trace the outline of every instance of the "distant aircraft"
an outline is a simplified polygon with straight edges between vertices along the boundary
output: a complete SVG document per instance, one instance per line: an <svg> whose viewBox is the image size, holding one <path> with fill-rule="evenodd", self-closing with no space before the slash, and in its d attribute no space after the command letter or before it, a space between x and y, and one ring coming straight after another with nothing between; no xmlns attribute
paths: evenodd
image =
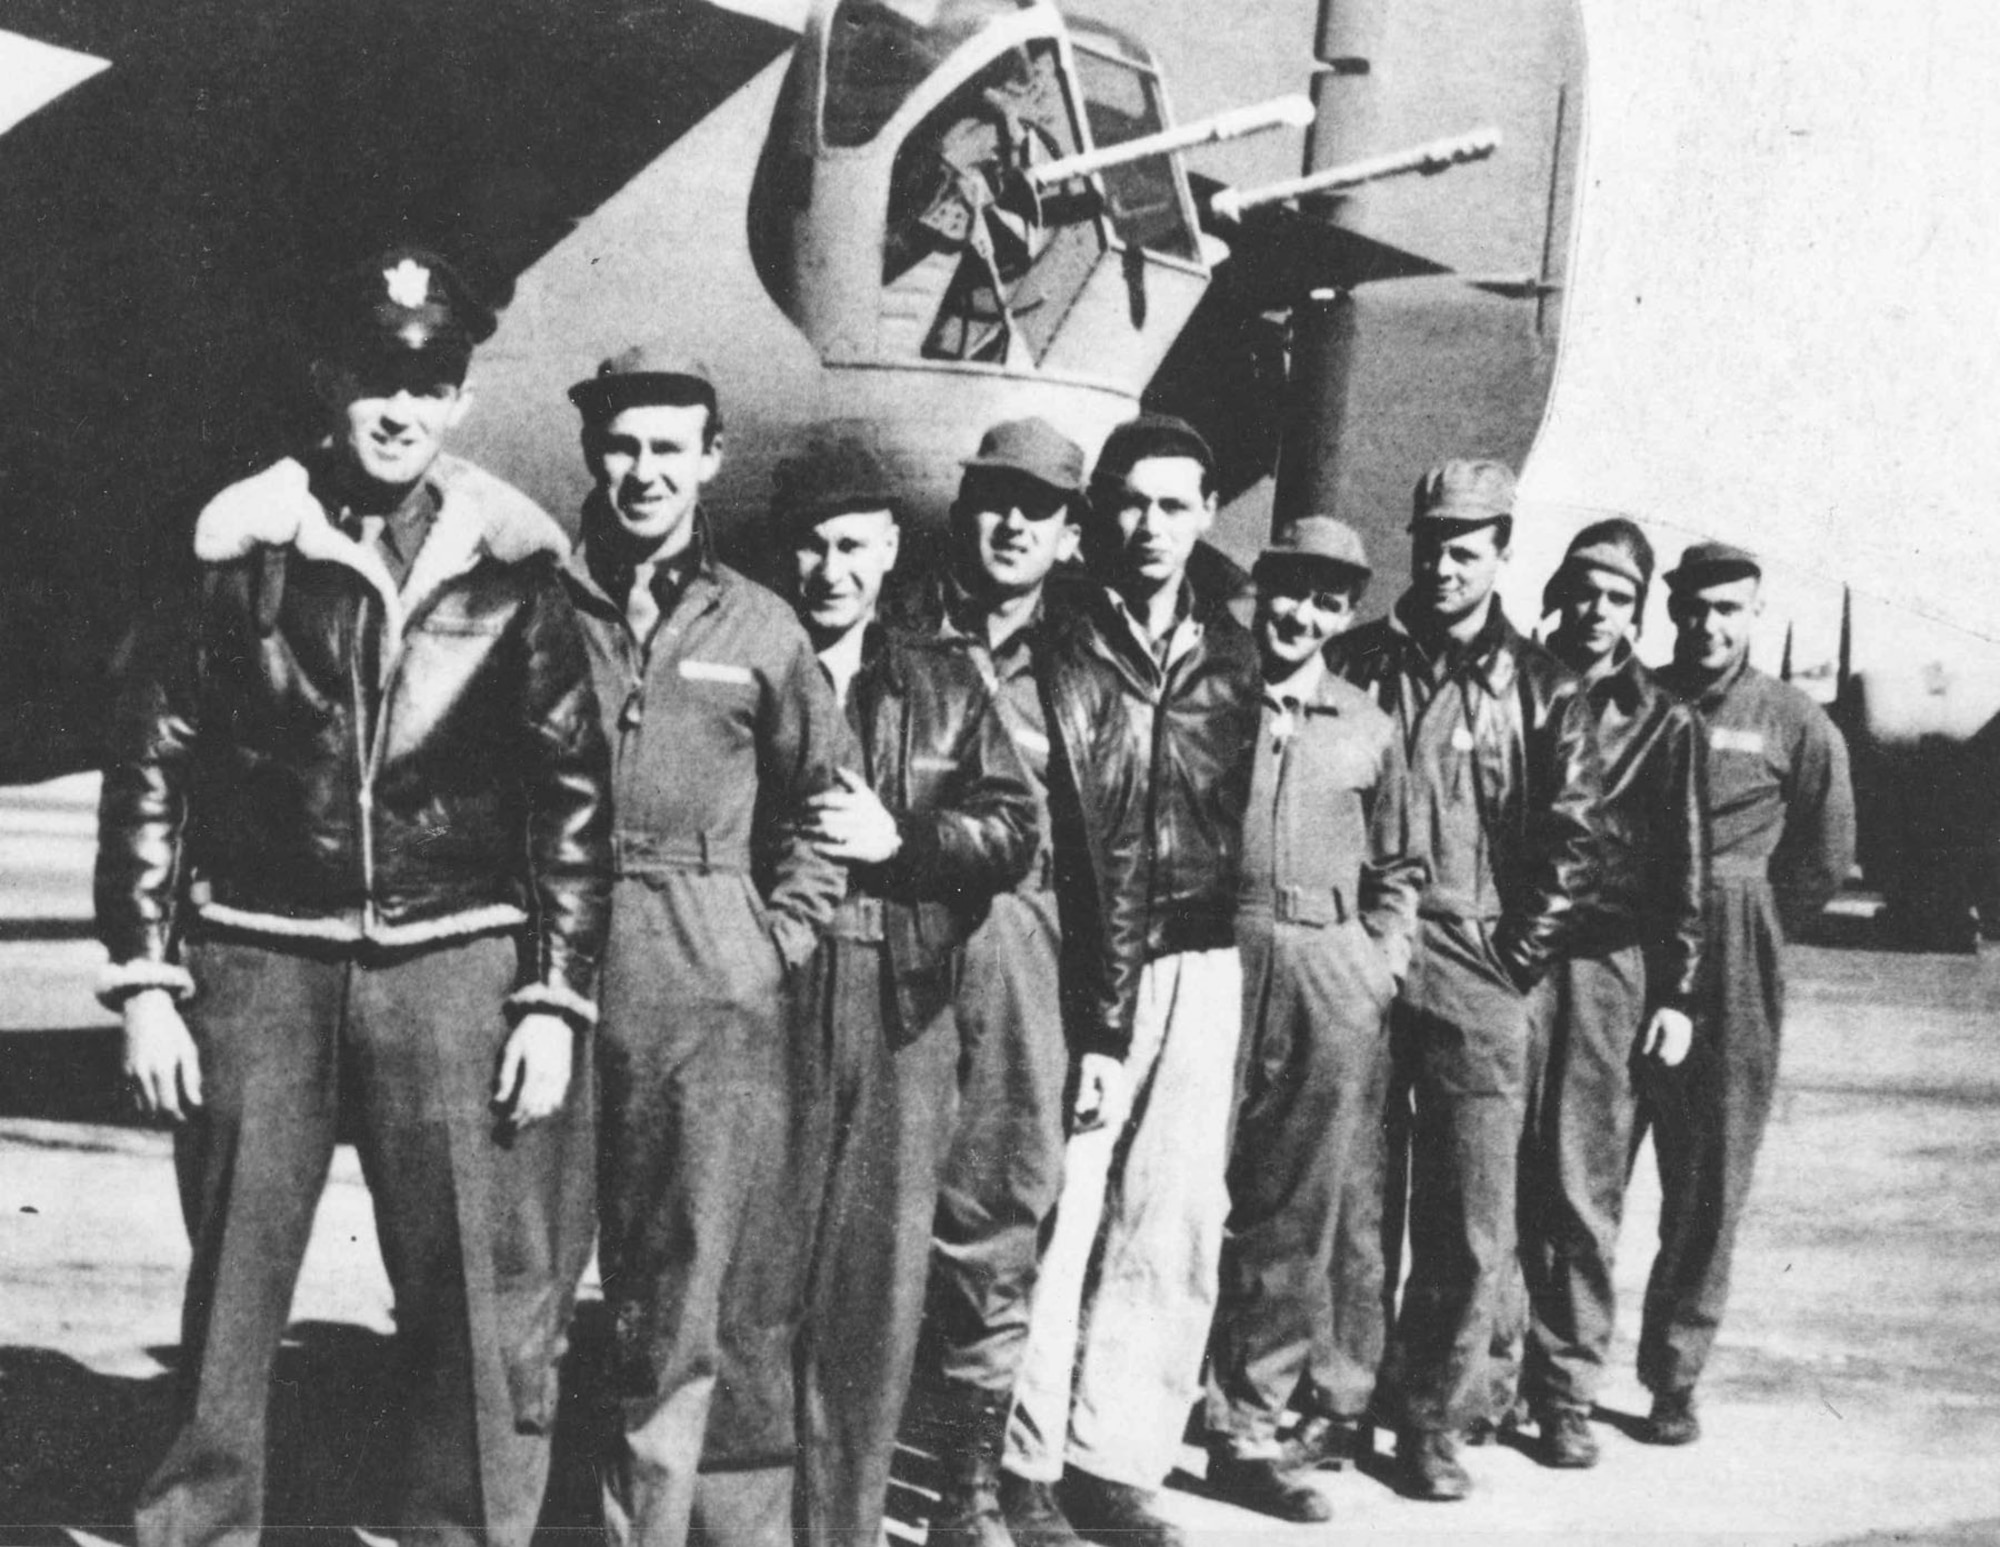
<svg viewBox="0 0 2000 1547"><path fill-rule="evenodd" d="M1315 50L1306 0L1286 48L1318 107L1306 150L1307 191L1227 189L1190 171L1188 145L1314 115L1301 101L1177 125L1155 57L1135 31L1064 15L1046 0L822 0L794 33L741 6L669 0L434 0L424 5L9 0L0 59L50 83L0 136L0 296L0 765L22 779L91 760L105 657L164 566L181 562L191 516L219 483L297 444L306 420L291 321L325 277L399 237L449 252L505 306L471 380L479 402L457 444L570 519L586 480L563 391L606 353L646 337L707 355L725 398L729 457L708 505L726 551L758 567L770 468L800 424L832 415L877 423L921 525L939 516L980 428L1000 416L1041 412L1088 447L1142 403L1187 414L1216 440L1230 494L1262 524L1276 470L1280 508L1338 505L1392 563L1413 470L1467 447L1522 460L1540 422L1557 353L1580 127L1582 48L1575 1L1325 0ZM1466 164L1422 201L1446 258L1372 228L1367 178Z"/></svg>

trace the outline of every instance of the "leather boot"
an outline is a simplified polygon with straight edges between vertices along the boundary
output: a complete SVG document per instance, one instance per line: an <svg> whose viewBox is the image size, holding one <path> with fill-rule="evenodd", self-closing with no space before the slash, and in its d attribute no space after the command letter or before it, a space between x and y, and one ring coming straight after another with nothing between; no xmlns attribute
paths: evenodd
<svg viewBox="0 0 2000 1547"><path fill-rule="evenodd" d="M1372 1431L1366 1420L1313 1415L1302 1422L1286 1446L1285 1460L1293 1469L1343 1471L1372 1453Z"/></svg>
<svg viewBox="0 0 2000 1547"><path fill-rule="evenodd" d="M1700 1438L1701 1431L1693 1389L1684 1389L1655 1392L1649 1416L1640 1427L1637 1435L1643 1442L1656 1445L1677 1446L1691 1444Z"/></svg>
<svg viewBox="0 0 2000 1547"><path fill-rule="evenodd" d="M1324 1522L1334 1517L1328 1499L1304 1479L1304 1473L1275 1458L1238 1458L1225 1450L1211 1449L1207 1477L1209 1492L1223 1501L1282 1520L1303 1523Z"/></svg>
<svg viewBox="0 0 2000 1547"><path fill-rule="evenodd" d="M1539 1458L1545 1466L1557 1469L1588 1469L1598 1464L1599 1446L1592 1429L1588 1410L1572 1406L1551 1406L1543 1411L1539 1421L1540 1439Z"/></svg>
<svg viewBox="0 0 2000 1547"><path fill-rule="evenodd" d="M1399 1489L1406 1497L1433 1502L1457 1501L1468 1497L1472 1488L1471 1478L1459 1460L1456 1436L1442 1431L1408 1430L1399 1435L1397 1451L1397 1480Z"/></svg>
<svg viewBox="0 0 2000 1547"><path fill-rule="evenodd" d="M1079 1535L1110 1547L1185 1547L1185 1537L1178 1527L1152 1512L1153 1492L1069 1467L1058 1488L1058 1497L1064 1514Z"/></svg>
<svg viewBox="0 0 2000 1547"><path fill-rule="evenodd" d="M1017 1547L1003 1516L999 1497L1000 1463L1011 1404L1007 1396L975 1390L955 1389L939 1405L939 1498L931 1514L928 1541L935 1547Z"/></svg>
<svg viewBox="0 0 2000 1547"><path fill-rule="evenodd" d="M999 1497L1002 1516L1018 1547L1082 1547L1082 1540L1063 1513L1052 1484L1019 1476L1003 1468L1000 1474Z"/></svg>

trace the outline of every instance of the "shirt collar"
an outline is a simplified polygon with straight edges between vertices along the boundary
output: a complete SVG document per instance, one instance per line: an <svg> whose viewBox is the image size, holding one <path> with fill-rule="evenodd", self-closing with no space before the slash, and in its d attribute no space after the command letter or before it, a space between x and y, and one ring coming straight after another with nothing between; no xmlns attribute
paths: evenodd
<svg viewBox="0 0 2000 1547"><path fill-rule="evenodd" d="M1114 588L1106 588L1106 593L1115 612L1123 621L1131 637L1146 657L1162 672L1191 649L1202 637L1203 625L1195 615L1195 598L1191 583L1184 577L1177 595L1173 621L1158 642L1151 638L1143 620L1130 608L1122 594Z"/></svg>
<svg viewBox="0 0 2000 1547"><path fill-rule="evenodd" d="M1441 649L1436 654L1424 643L1422 630L1412 624L1408 608L1409 596L1406 592L1391 609L1391 627L1407 639L1410 647L1425 661L1433 666L1443 664L1447 676L1454 676L1486 660L1506 642L1510 628L1497 594L1488 598L1486 615L1478 631L1469 639L1461 641L1447 635Z"/></svg>
<svg viewBox="0 0 2000 1547"><path fill-rule="evenodd" d="M583 538L571 563L572 570L587 578L615 605L622 607L630 591L636 571L641 563L653 563L653 589L664 610L695 576L713 578L715 567L712 539L704 513L697 509L690 544L669 560L659 561L635 552L600 493L595 491L585 501L582 523Z"/></svg>
<svg viewBox="0 0 2000 1547"><path fill-rule="evenodd" d="M1669 667L1668 678L1678 695L1705 712L1714 709L1742 679L1750 667L1747 652L1736 664L1713 681L1703 682L1691 674Z"/></svg>
<svg viewBox="0 0 2000 1547"><path fill-rule="evenodd" d="M385 529L396 533L399 542L406 533L420 540L435 519L443 501L442 489L432 472L425 473L391 509L368 512L384 518ZM337 457L329 452L308 464L309 489L338 526L347 524L356 514L348 476ZM413 547L404 556L415 556Z"/></svg>
<svg viewBox="0 0 2000 1547"><path fill-rule="evenodd" d="M816 654L842 708L846 707L853 682L860 672L864 662L864 650L871 628L865 626L852 629Z"/></svg>
<svg viewBox="0 0 2000 1547"><path fill-rule="evenodd" d="M1636 703L1640 692L1642 667L1629 641L1621 640L1602 669L1585 677L1587 691L1592 698L1615 703L1628 710Z"/></svg>
<svg viewBox="0 0 2000 1547"><path fill-rule="evenodd" d="M941 583L942 618L939 632L945 637L967 640L985 650L996 660L1014 660L1028 651L1047 618L1046 596L1038 596L1026 622L1009 635L996 647L990 641L989 614L984 604L967 589L955 574L947 573Z"/></svg>

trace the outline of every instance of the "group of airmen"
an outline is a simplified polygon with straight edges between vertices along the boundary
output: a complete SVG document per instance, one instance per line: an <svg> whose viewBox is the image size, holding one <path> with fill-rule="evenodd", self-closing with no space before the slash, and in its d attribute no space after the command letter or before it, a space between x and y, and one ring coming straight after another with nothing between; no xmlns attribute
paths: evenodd
<svg viewBox="0 0 2000 1547"><path fill-rule="evenodd" d="M1697 543L1668 575L1675 659L1658 677L1633 656L1655 556L1628 521L1587 527L1546 588L1547 645L1516 631L1493 590L1510 548L1514 478L1494 461L1447 461L1415 486L1410 586L1382 620L1351 629L1371 568L1356 532L1327 515L1293 521L1256 561L1251 618L1200 544L1217 514L1213 454L1186 422L1144 414L1112 430L1096 461L1041 419L995 424L970 452L933 572L904 573L896 480L865 431L829 423L786 449L772 491L772 589L719 562L700 502L724 455L724 407L702 363L642 343L569 389L592 482L575 547L526 496L445 450L490 313L435 253L397 248L335 287L313 332L323 438L217 494L197 520L189 586L146 616L120 690L103 796L96 900L136 1107L173 1122L189 1266L177 1432L136 1505L142 1547L255 1542L263 1522L267 1391L337 1133L357 1142L395 1302L400 1439L387 1533L409 1541L527 1544L541 1508L571 1312L594 1249L611 1332L600 1481L605 1535L618 1546L878 1542L900 1440L932 1459L928 1538L942 1547L1172 1547L1180 1535L1154 1508L1197 1406L1211 1493L1289 1521L1330 1517L1315 1471L1351 1463L1392 1432L1397 1486L1423 1500L1467 1495L1460 1444L1516 1426L1551 1467L1593 1464L1592 1408L1613 1335L1612 1257L1632 1154L1651 1134L1664 1201L1639 1353L1653 1443L1688 1443L1778 1064L1782 941L1839 887L1852 861L1852 805L1841 739L1810 700L1747 665L1760 570L1742 549Z"/></svg>

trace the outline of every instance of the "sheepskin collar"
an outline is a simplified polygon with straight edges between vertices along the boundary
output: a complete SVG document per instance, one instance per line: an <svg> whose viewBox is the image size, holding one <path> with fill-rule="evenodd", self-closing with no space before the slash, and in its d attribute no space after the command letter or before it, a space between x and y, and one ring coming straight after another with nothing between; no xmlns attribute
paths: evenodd
<svg viewBox="0 0 2000 1547"><path fill-rule="evenodd" d="M425 599L488 556L506 565L546 553L560 560L568 554L568 540L553 520L521 492L468 462L441 455L428 474L438 499L438 514L400 589L373 547L361 544L339 530L311 491L309 470L298 459L286 458L221 491L203 510L195 527L194 553L205 564L223 564L242 559L261 547L289 547L306 559L341 564L359 573L381 595L389 650L384 650L385 668L410 616Z"/></svg>
<svg viewBox="0 0 2000 1547"><path fill-rule="evenodd" d="M304 547L313 545L321 527L341 541L348 541L332 524L311 491L309 470L298 459L286 458L222 490L203 510L195 527L195 553L205 563L224 563L243 557L259 545ZM570 547L560 527L522 492L470 463L447 455L438 457L429 475L439 499L439 516L433 540L448 529L462 530L474 545L502 563L514 563L545 551L561 559Z"/></svg>

